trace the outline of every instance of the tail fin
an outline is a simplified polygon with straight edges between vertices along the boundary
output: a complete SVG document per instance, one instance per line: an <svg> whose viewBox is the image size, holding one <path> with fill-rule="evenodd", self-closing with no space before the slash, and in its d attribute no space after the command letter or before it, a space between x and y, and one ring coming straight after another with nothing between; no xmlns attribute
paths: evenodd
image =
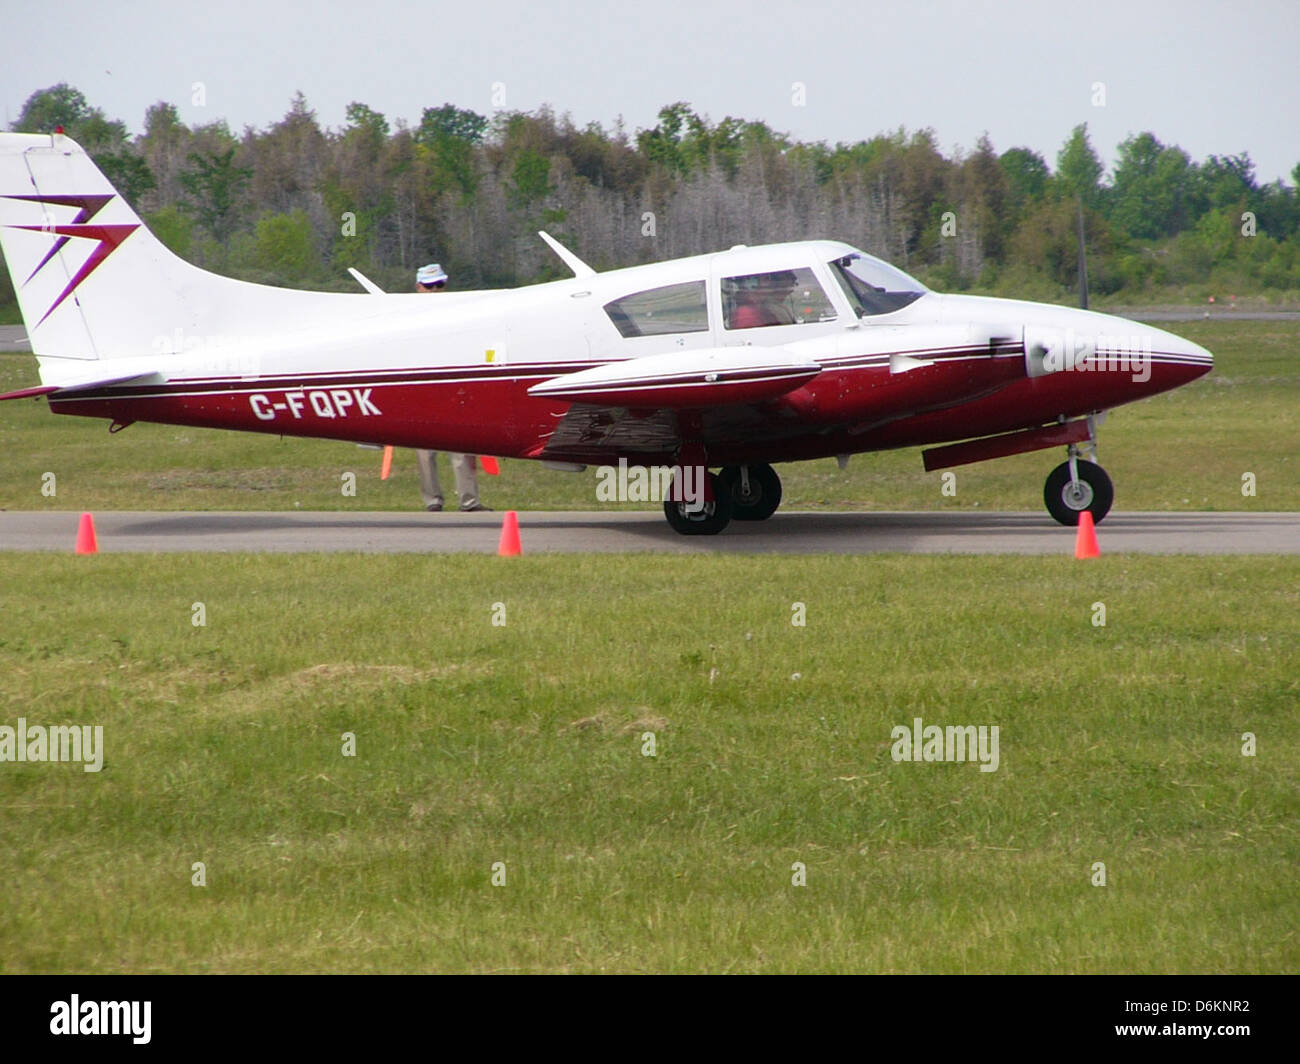
<svg viewBox="0 0 1300 1064"><path fill-rule="evenodd" d="M250 284L208 273L176 257L152 234L80 147L65 135L0 134L0 246L12 278L34 353L40 357L43 380L85 374L63 360L152 359L236 336L266 337L345 316L355 318L359 295L295 291Z"/></svg>

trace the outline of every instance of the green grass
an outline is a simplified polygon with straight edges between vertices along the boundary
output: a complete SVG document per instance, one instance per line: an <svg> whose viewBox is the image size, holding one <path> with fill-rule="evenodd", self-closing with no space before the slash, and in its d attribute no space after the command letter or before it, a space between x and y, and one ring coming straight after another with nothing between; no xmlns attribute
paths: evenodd
<svg viewBox="0 0 1300 1064"><path fill-rule="evenodd" d="M104 420L51 415L42 401L0 403L0 446L5 456L5 475L0 478L0 509L207 509L414 510L420 506L414 455L399 450L391 480L379 481L380 454L343 443L141 424L110 437ZM1101 430L1101 459L1116 483L1116 507L1121 510L1300 510L1300 483L1294 444L1300 436L1300 325L1288 322L1199 322L1166 326L1210 348L1218 359L1214 373L1185 388L1114 410ZM1056 449L957 468L957 497L942 497L940 473L924 473L917 448L854 457L845 473L831 460L781 465L787 509L976 509L1041 510L1043 478L1065 455ZM505 461L501 478L480 477L484 503L499 509L597 509L595 472L576 475L544 470L537 462ZM36 384L35 360L31 356L0 355L0 391ZM51 499L40 494L43 472L56 473L57 494ZM1256 473L1257 496L1243 499L1241 487L1243 472ZM357 473L356 497L340 494L344 472ZM442 475L445 490L454 484L444 457Z"/></svg>
<svg viewBox="0 0 1300 1064"><path fill-rule="evenodd" d="M1300 968L1300 721L1297 714L1300 559L1106 557L1084 565L1067 558L808 557L780 564L739 557L663 557L55 556L0 554L0 722L102 724L106 767L96 775L69 764L0 764L0 971L1284 972ZM999 725L1001 767L893 762L889 729L917 715L928 723ZM190 886L192 862L206 861L208 886ZM342 733L355 732L358 757L341 757ZM790 625L794 601L807 604L807 628ZM1241 756L1245 731L1258 736L1258 757ZM790 885L794 861L807 865L807 887ZM1095 861L1106 862L1108 885L1089 884ZM657 758L640 754L645 731L656 733ZM193 602L206 604L207 627L191 625ZM495 861L506 862L506 886L489 884ZM1107 604L1107 626L1091 625L1095 601ZM505 603L506 626L491 625L492 603Z"/></svg>

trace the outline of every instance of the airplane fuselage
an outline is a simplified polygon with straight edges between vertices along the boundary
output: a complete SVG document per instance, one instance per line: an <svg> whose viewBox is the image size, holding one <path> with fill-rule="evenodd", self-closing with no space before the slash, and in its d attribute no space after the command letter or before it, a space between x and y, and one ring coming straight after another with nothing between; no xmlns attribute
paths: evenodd
<svg viewBox="0 0 1300 1064"><path fill-rule="evenodd" d="M779 346L817 361L822 372L792 392L753 404L706 407L696 413L709 464L776 462L930 444L1012 431L1110 408L1186 384L1210 366L1201 349L1167 332L1124 319L1051 305L928 292L896 312L858 320L844 308L831 320L726 332L719 307L706 331L624 339L601 308L620 295L748 267L727 258L786 251L783 260L816 266L820 255L848 250L845 245L812 242L728 252L506 291L427 295L330 295L333 304L352 304L355 314L316 324L309 305L300 324L271 338L189 335L162 336L169 371L166 383L98 389L50 397L55 412L112 418L120 423L146 421L593 464L622 457L645 464L670 464L677 458L679 414L653 408L593 408L571 432L572 404L528 395L528 388L552 378L669 349L683 352L738 346ZM1026 375L1025 328L1125 338L1134 358L1091 368L1086 361L1065 371ZM608 429L617 422L620 443L611 451ZM899 358L917 362L898 372Z"/></svg>

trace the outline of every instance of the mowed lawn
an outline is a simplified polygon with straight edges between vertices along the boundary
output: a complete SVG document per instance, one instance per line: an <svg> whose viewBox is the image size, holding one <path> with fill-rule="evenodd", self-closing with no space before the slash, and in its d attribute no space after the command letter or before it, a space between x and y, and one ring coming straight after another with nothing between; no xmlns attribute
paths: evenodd
<svg viewBox="0 0 1300 1064"><path fill-rule="evenodd" d="M391 479L379 480L380 453L344 443L142 424L110 436L105 420L52 415L43 400L0 403L0 450L4 455L0 509L243 510L416 510L421 507L413 452L399 450ZM1207 346L1217 357L1215 372L1184 388L1114 410L1102 427L1100 457L1115 482L1117 510L1292 510L1300 508L1300 471L1294 445L1300 437L1300 325L1290 322L1206 322L1162 326ZM941 473L924 473L918 448L855 457L843 472L832 459L781 465L786 509L950 509L1041 510L1045 476L1066 456L1063 447L957 468L956 497L941 495ZM647 509L654 505L598 503L595 471L569 475L523 461L504 461L500 478L480 477L484 503L498 509ZM37 384L35 359L27 355L0 355L0 391ZM1256 495L1242 496L1244 473L1254 473ZM42 495L45 473L55 473L55 496ZM346 473L355 473L356 495L343 495ZM445 456L441 461L444 489L453 484Z"/></svg>
<svg viewBox="0 0 1300 1064"><path fill-rule="evenodd" d="M0 556L0 725L101 724L106 754L99 774L72 764L0 764L0 972L133 972L1282 972L1300 969L1300 654L1300 558L1217 558L725 557ZM923 723L999 727L999 766L892 760L891 728ZM204 862L207 886L192 886L194 862Z"/></svg>

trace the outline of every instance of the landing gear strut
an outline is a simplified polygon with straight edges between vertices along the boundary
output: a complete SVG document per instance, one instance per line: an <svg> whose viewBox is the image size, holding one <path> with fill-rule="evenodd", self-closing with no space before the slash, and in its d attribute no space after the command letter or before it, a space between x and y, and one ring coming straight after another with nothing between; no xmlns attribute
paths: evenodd
<svg viewBox="0 0 1300 1064"><path fill-rule="evenodd" d="M1056 521L1067 526L1077 526L1082 511L1089 510L1095 523L1100 523L1108 513L1113 503L1114 493L1112 482L1104 470L1096 463L1079 458L1080 449L1085 449L1096 458L1095 423L1090 416L1091 438L1082 446L1070 443L1068 460L1055 468L1047 478L1044 489L1044 498L1047 509Z"/></svg>
<svg viewBox="0 0 1300 1064"><path fill-rule="evenodd" d="M771 466L766 464L755 464L746 466L723 467L719 475L723 491L730 493L733 519L749 521L765 520L773 514L779 506L782 498L782 488L779 476Z"/></svg>

